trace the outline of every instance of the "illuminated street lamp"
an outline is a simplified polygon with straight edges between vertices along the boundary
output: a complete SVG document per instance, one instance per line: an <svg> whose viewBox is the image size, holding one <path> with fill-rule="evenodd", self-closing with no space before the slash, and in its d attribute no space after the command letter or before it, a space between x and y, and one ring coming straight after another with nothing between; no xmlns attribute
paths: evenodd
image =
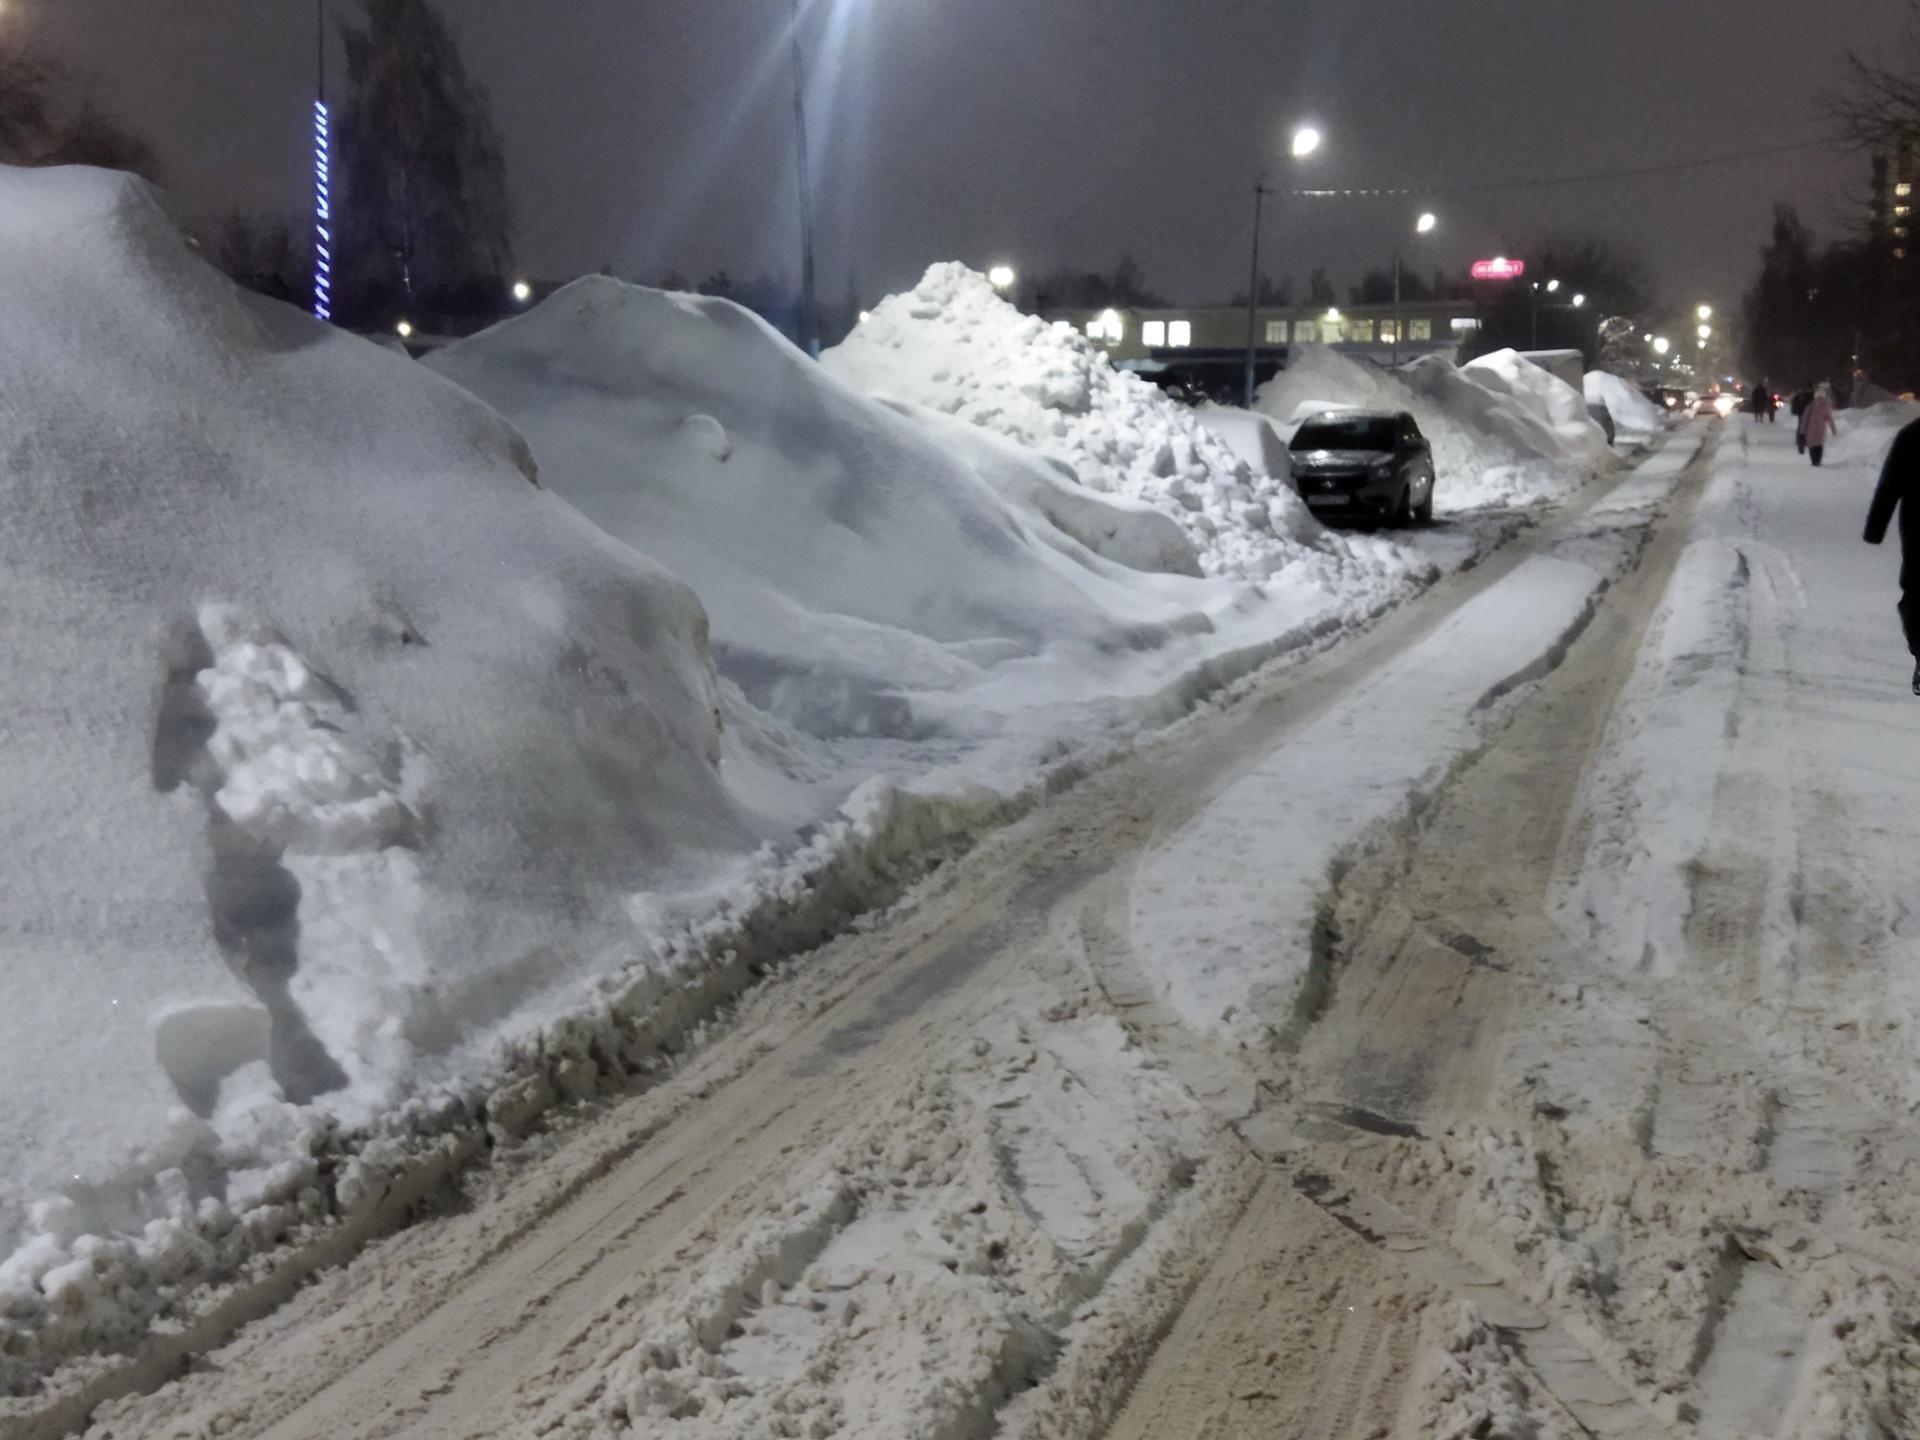
<svg viewBox="0 0 1920 1440"><path fill-rule="evenodd" d="M1399 362L1399 352L1404 329L1402 302L1403 276L1403 259L1396 249L1394 276L1394 331L1392 345L1391 363L1396 369ZM1417 218L1414 229L1417 237L1423 237L1431 234L1438 228L1438 217L1430 212L1424 212Z"/></svg>
<svg viewBox="0 0 1920 1440"><path fill-rule="evenodd" d="M995 289L1003 292L1009 290L1014 285L1016 278L1016 273L1012 267L1004 264L993 267L989 272L988 277L991 284Z"/></svg>
<svg viewBox="0 0 1920 1440"><path fill-rule="evenodd" d="M414 332L412 327L409 321L403 319L398 324L396 328L397 334L403 339L410 338Z"/></svg>
<svg viewBox="0 0 1920 1440"><path fill-rule="evenodd" d="M1670 341L1664 337L1654 339L1653 346L1656 353L1665 357L1671 350Z"/></svg>
<svg viewBox="0 0 1920 1440"><path fill-rule="evenodd" d="M1255 201L1251 272L1249 288L1244 396L1246 408L1252 409L1255 401L1257 357L1257 328L1260 270L1260 244L1264 201L1267 195L1281 193L1267 189L1263 174L1254 185ZM1313 125L1301 125L1293 132L1290 143L1290 154L1296 162L1310 157L1322 147L1324 136Z"/></svg>
<svg viewBox="0 0 1920 1440"><path fill-rule="evenodd" d="M1713 317L1714 312L1712 306L1707 304L1701 304L1697 309L1698 318L1703 322L1710 321Z"/></svg>
<svg viewBox="0 0 1920 1440"><path fill-rule="evenodd" d="M525 304L532 296L532 288L526 281L519 281L512 286L512 296L516 301Z"/></svg>
<svg viewBox="0 0 1920 1440"><path fill-rule="evenodd" d="M791 52L794 89L795 130L802 247L801 344L817 360L821 349L818 326L813 208L805 107L805 83L800 33L801 21L800 0L790 0L791 26Z"/></svg>

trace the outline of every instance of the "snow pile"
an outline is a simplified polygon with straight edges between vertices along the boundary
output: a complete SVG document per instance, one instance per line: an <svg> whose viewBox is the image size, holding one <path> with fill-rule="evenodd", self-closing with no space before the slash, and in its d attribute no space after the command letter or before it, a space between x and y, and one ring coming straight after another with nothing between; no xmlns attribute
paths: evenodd
<svg viewBox="0 0 1920 1440"><path fill-rule="evenodd" d="M1900 430L1920 417L1920 403L1909 401L1893 401L1863 409L1842 411L1837 418L1838 434L1831 440L1823 462L1825 466L1846 465L1868 467L1878 471Z"/></svg>
<svg viewBox="0 0 1920 1440"><path fill-rule="evenodd" d="M1559 458L1571 464L1593 466L1604 462L1609 450L1604 431L1591 417L1583 391L1509 348L1475 359L1458 372L1499 400L1510 402L1514 410L1543 426L1553 438L1541 451L1548 458Z"/></svg>
<svg viewBox="0 0 1920 1440"><path fill-rule="evenodd" d="M1571 427L1563 437L1550 422L1546 402L1526 386L1516 395L1496 371L1457 368L1442 357L1422 357L1394 374L1351 359L1323 346L1297 347L1288 368L1261 390L1257 407L1289 434L1313 414L1330 409L1349 408L1411 412L1432 446L1437 474L1436 509L1443 514L1499 505L1523 505L1566 494L1588 478L1596 459L1590 440ZM1605 438L1583 411L1580 418L1605 452ZM1523 369L1574 392L1528 362L1519 361Z"/></svg>
<svg viewBox="0 0 1920 1440"><path fill-rule="evenodd" d="M934 265L913 291L883 300L845 342L822 356L823 368L867 394L902 400L985 427L1065 463L1087 488L1146 502L1182 523L1209 574L1260 578L1345 543L1327 535L1285 483L1285 477L1260 473L1189 411L1137 376L1114 369L1100 348L1070 328L1023 315L998 295L985 277L957 263Z"/></svg>
<svg viewBox="0 0 1920 1440"><path fill-rule="evenodd" d="M601 526L689 580L708 606L718 667L756 706L815 736L909 739L970 728L957 697L1006 667L1024 671L1031 690L1067 691L1106 655L1154 650L1210 624L1189 606L1214 598L1196 588L1184 604L1126 591L1070 540L1146 570L1197 570L1183 532L1155 510L1070 487L1036 455L972 449L978 470L906 417L853 392L814 365L755 316L726 301L657 292L597 278L576 282L531 313L437 354L428 363L505 413L534 445L545 482ZM983 471L1037 523L1026 526ZM1062 545L1043 544L1036 531L1055 531Z"/></svg>
<svg viewBox="0 0 1920 1440"><path fill-rule="evenodd" d="M1031 722L1042 707L1155 690L1224 647L1272 637L1317 615L1367 613L1404 594L1425 562L1374 538L1319 534L1262 586L1200 577L1192 522L1206 517L1175 505L1186 525L1139 498L1095 492L1068 478L1056 461L983 428L903 400L871 401L811 362L756 317L729 303L591 279L575 283L531 313L437 354L427 363L497 407L532 443L546 484L610 532L689 580L708 606L718 670L756 707L815 737L979 741Z"/></svg>
<svg viewBox="0 0 1920 1440"><path fill-rule="evenodd" d="M689 589L529 482L526 447L497 415L412 363L238 290L191 255L144 184L101 171L0 169L0 563L8 630L0 680L10 704L0 756L0 1087L0 1388L70 1347L127 1334L173 1285L218 1271L322 1201L313 1145L330 1126L355 1126L483 1063L502 1023L640 944L631 899L674 882L688 855L750 854L755 842L720 782L716 694L701 607Z"/></svg>
<svg viewBox="0 0 1920 1440"><path fill-rule="evenodd" d="M1603 407L1612 418L1621 442L1639 443L1660 430L1668 420L1668 413L1648 398L1632 383L1608 372L1594 371L1585 375L1584 392L1588 404Z"/></svg>

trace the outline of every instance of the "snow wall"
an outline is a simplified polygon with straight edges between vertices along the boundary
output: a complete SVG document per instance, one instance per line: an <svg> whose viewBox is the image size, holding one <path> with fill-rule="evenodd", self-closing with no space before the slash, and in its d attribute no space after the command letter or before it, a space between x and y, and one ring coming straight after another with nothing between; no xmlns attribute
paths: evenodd
<svg viewBox="0 0 1920 1440"><path fill-rule="evenodd" d="M236 1217L313 1185L313 1129L404 1104L480 1056L500 1022L637 943L630 903L701 857L751 850L756 841L724 790L706 616L692 591L534 484L526 445L495 412L409 360L240 291L192 255L144 183L105 171L0 170L0 572L9 640L1 650L0 887L0 1389L64 1332L136 1319L143 1299L236 1253Z"/></svg>

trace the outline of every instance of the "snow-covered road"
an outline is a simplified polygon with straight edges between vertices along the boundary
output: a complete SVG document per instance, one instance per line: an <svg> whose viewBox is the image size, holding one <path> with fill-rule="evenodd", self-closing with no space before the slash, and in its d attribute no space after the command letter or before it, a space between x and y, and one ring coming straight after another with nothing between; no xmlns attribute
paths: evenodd
<svg viewBox="0 0 1920 1440"><path fill-rule="evenodd" d="M1915 1434L1920 1418L1920 1049L1920 746L1893 604L1897 555L1860 544L1874 435L1818 473L1796 458L1786 430L1689 425L1651 461L1354 640L1267 676L984 841L884 914L756 990L658 1085L506 1134L454 1204L327 1275L169 1385L94 1410L99 1437L414 1435L1222 1437L1245 1434L1872 1437ZM60 1432L76 1411L16 1402L0 1419L7 1440ZM1187 889L1185 930L1144 896Z"/></svg>

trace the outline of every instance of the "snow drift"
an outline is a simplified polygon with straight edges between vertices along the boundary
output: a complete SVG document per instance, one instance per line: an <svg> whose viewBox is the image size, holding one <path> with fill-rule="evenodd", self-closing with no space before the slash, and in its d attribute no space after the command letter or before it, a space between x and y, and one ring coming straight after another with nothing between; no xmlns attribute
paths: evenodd
<svg viewBox="0 0 1920 1440"><path fill-rule="evenodd" d="M1025 661L1030 672L1156 648L1206 622L1180 604L1114 595L1115 587L1035 535L1048 528L1143 570L1197 569L1179 528L1137 502L1069 491L1056 473L1029 452L971 452L979 471L912 421L834 381L757 317L727 301L658 292L593 277L570 286L532 312L437 354L427 363L498 408L529 438L549 486L603 527L691 582L710 611L718 666L759 707L816 736L920 737L964 724L942 698L973 687L991 670ZM1024 527L995 484L1037 523Z"/></svg>
<svg viewBox="0 0 1920 1440"><path fill-rule="evenodd" d="M1589 405L1603 406L1613 420L1618 435L1622 441L1637 443L1657 432L1667 421L1667 412L1650 400L1632 383L1608 372L1594 371L1585 375L1584 392Z"/></svg>
<svg viewBox="0 0 1920 1440"><path fill-rule="evenodd" d="M690 856L750 850L755 842L720 784L716 693L701 605L683 583L615 542L532 482L525 444L494 412L411 362L238 290L191 254L143 183L101 171L0 171L0 575L9 625L0 678L10 704L0 756L0 966L7 998L0 1029L0 1302L0 1388L51 1328L85 1328L207 1264L243 1212L316 1183L308 1139L327 1118L351 1124L460 1069L506 1017L635 943L631 898L669 881Z"/></svg>
<svg viewBox="0 0 1920 1440"><path fill-rule="evenodd" d="M869 395L910 402L1001 434L1065 464L1082 487L1146 502L1185 528L1208 574L1260 578L1346 542L1323 531L1280 476L1259 472L1189 411L1140 378L1113 368L1103 351L1070 328L1023 315L996 293L987 278L955 262L932 266L915 290L883 300L843 344L822 356L822 367Z"/></svg>

